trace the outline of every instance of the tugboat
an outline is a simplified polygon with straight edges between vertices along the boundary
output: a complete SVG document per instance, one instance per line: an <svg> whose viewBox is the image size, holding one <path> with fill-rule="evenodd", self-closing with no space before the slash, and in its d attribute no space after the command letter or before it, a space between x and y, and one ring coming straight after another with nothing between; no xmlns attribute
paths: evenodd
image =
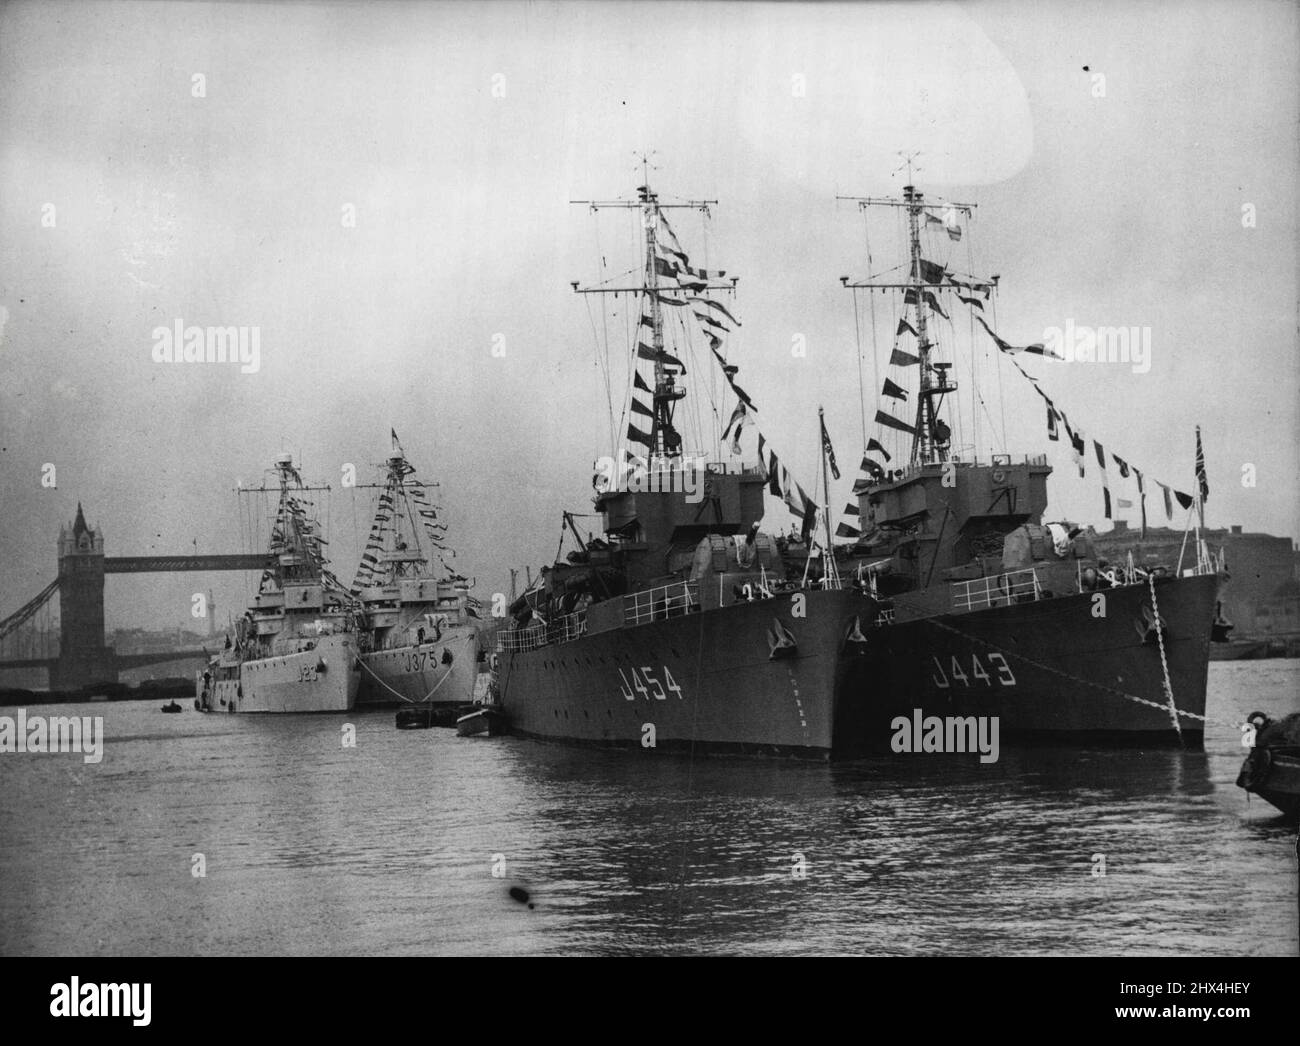
<svg viewBox="0 0 1300 1046"><path fill-rule="evenodd" d="M407 724L435 723L437 710L446 714L470 700L484 659L479 640L482 624L477 614L478 602L469 595L473 582L448 567L443 556L455 556L442 541L445 529L426 494L429 484L418 481L393 430L391 453L387 460L369 536L350 593L364 607L366 627L360 661L362 678L357 702L360 708L400 707ZM429 710L429 716L412 714L419 709Z"/></svg>
<svg viewBox="0 0 1300 1046"><path fill-rule="evenodd" d="M1300 819L1300 713L1293 713L1277 721L1260 712L1253 712L1246 721L1255 731L1255 743L1243 764L1236 784L1247 792L1256 794L1278 809L1289 819Z"/></svg>
<svg viewBox="0 0 1300 1046"><path fill-rule="evenodd" d="M359 605L351 600L341 582L329 571L318 523L307 515L311 505L303 496L308 489L287 454L275 461L279 499L268 552L268 564L261 577L255 601L225 640L225 648L213 657L197 683L197 707L202 711L261 713L344 712L353 709L361 676L357 662ZM277 488L254 488L275 493Z"/></svg>
<svg viewBox="0 0 1300 1046"><path fill-rule="evenodd" d="M908 224L910 267L905 281L843 284L901 294L903 307L890 364L901 369L880 395L901 402L914 393L912 417L877 410L878 439L864 434L863 472L843 522L832 536L828 473L839 476L824 418L820 416L821 484L811 497L765 438L753 399L739 386L723 340L740 325L729 302L738 281L693 265L667 219L671 207L707 212L713 201L666 203L645 183L634 200L582 204L638 210L645 243L641 280L615 280L574 292L619 294L641 305L628 352L630 422L613 455L597 465L595 504L603 534L583 539L572 512L563 517L577 544L514 603L497 639L501 701L513 735L638 750L775 754L824 759L890 750L897 719L921 711L951 717L998 717L1003 737L1085 743L1202 746L1209 640L1219 579L1203 553L1190 571L1148 572L1110 564L1098 557L1088 527L1044 520L1050 466L1044 453L977 460L957 448L943 413L958 386L926 320L949 297L979 311L998 281L958 275L923 254L923 235L937 226L942 245L961 233L951 219L974 206L928 200L909 184L900 199L861 200L902 209ZM712 357L736 403L721 439L734 455L689 453L678 425L711 411L686 408L685 358ZM800 525L790 538L763 533L765 491L782 500ZM1034 379L1020 369L1049 407L1049 439L1065 424L1081 468L1083 440ZM757 432L757 463L738 461L745 427ZM986 323L1001 365L1023 350L999 338ZM888 439L906 465L889 470ZM916 340L911 352L898 346L905 332Z"/></svg>
<svg viewBox="0 0 1300 1046"><path fill-rule="evenodd" d="M167 704L161 707L161 712L168 714L173 714L182 712L183 710L182 706L173 699Z"/></svg>

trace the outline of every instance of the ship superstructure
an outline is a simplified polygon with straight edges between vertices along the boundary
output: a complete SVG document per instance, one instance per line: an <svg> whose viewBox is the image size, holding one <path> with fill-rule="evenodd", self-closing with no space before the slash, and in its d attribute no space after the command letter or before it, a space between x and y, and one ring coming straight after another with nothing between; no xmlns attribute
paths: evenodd
<svg viewBox="0 0 1300 1046"><path fill-rule="evenodd" d="M471 702L484 658L480 648L481 621L477 614L477 602L470 594L472 582L446 565L446 557L454 555L444 543L445 527L427 493L431 485L419 481L393 431L391 453L385 462L371 528L350 593L364 608L366 626L360 660L362 679L358 701L361 707L440 706L454 707Z"/></svg>
<svg viewBox="0 0 1300 1046"><path fill-rule="evenodd" d="M920 368L910 417L879 410L876 423L907 439L906 464L889 470L864 453L864 473L837 534L850 542L836 549L829 510L829 471L839 475L822 419L822 482L811 497L758 429L755 402L738 384L724 346L735 327L734 278L693 266L667 219L670 206L707 211L709 200L666 205L645 183L634 200L584 204L635 208L645 237L639 280L575 291L630 295L642 307L631 357L628 424L617 451L617 476L596 476L601 536L583 538L571 513L564 523L578 543L511 606L512 625L498 634L500 691L511 730L524 736L619 747L843 757L890 748L898 718L930 715L999 721L1002 736L1197 746L1201 743L1208 645L1217 579L1208 568L1188 577L1126 570L1098 559L1086 527L1043 521L1050 467L1044 454L976 461L956 454L943 407L957 387L926 320L946 295L986 296L997 281L953 280L921 253L922 229L971 205L933 205L909 184L899 200L873 201L904 209L911 263L902 280L856 284L899 293L918 351L894 353L890 361ZM757 431L757 465L688 453L677 420L687 399L684 359L702 342L700 356L719 367L735 403L723 438L737 457L746 426ZM765 491L784 502L799 524L790 537L763 533ZM682 347L665 344L668 329L687 335ZM866 447L892 459L863 426ZM883 395L904 392L891 380Z"/></svg>
<svg viewBox="0 0 1300 1046"><path fill-rule="evenodd" d="M318 488L308 488L287 453L274 462L275 487L244 491L249 493L270 491L279 495L268 548L268 560L253 603L226 636L224 650L213 658L199 679L196 704L201 710L251 713L344 712L353 709L358 689L359 607L329 569L320 526L307 495Z"/></svg>

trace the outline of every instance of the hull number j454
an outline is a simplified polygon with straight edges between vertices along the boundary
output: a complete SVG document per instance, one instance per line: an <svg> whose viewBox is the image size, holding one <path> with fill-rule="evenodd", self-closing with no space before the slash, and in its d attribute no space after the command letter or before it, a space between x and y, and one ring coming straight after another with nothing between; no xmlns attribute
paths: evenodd
<svg viewBox="0 0 1300 1046"><path fill-rule="evenodd" d="M629 701L634 701L638 693L647 700L666 700L670 692L675 693L678 699L682 699L682 688L676 683L667 666L662 667L662 680L656 677L654 670L651 666L642 666L639 670L634 667L630 669L631 681L630 685L623 669L619 669L622 697Z"/></svg>

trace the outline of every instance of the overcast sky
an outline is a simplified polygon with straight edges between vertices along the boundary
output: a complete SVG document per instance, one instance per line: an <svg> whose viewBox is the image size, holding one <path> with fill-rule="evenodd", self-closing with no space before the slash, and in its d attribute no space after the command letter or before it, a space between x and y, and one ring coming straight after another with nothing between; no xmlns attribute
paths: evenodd
<svg viewBox="0 0 1300 1046"><path fill-rule="evenodd" d="M437 479L460 566L484 598L508 585L508 568L554 558L562 509L589 511L592 458L610 452L607 402L597 362L610 324L612 351L625 351L623 301L602 308L569 290L636 263L633 226L571 205L569 199L631 196L640 180L633 151L655 149L652 182L668 196L717 199L707 226L691 211L673 220L691 257L741 276L734 305L744 325L728 346L769 440L810 490L817 465L817 407L823 404L842 466L836 509L850 490L862 440L853 299L838 277L866 275L865 230L879 270L897 246L895 215L869 226L838 194L898 193L899 150L919 151L917 184L930 194L980 204L961 244L931 238L939 262L1001 277L996 327L1018 345L1066 324L1150 328L1151 368L1019 359L1079 426L1152 476L1191 491L1195 424L1202 425L1211 483L1207 523L1300 536L1300 365L1297 354L1297 14L1290 2L1216 3L977 3L962 5L187 3L8 4L0 18L0 616L15 609L56 575L56 532L82 502L113 555L249 551L234 486L254 484L281 449L300 456L307 478L334 486L327 518L336 572L350 580L368 521L365 495L339 489L345 462L371 479L394 427L423 478ZM999 377L984 340L980 449L1021 453L1052 449L1051 517L1103 524L1096 464L1080 482L1064 449L1046 443L1041 402L1005 361ZM108 626L187 626L192 592L214 588L220 620L241 610L256 578L230 574L115 577L108 581ZM154 363L152 330L176 324L259 327L261 367ZM893 334L889 302L877 298L876 363L864 362L870 416ZM939 339L959 354L970 326L956 315ZM968 386L963 389L963 443L974 443ZM767 529L787 529L791 518L772 501ZM45 464L56 466L57 488L41 486ZM1242 487L1243 464L1255 465L1257 486Z"/></svg>

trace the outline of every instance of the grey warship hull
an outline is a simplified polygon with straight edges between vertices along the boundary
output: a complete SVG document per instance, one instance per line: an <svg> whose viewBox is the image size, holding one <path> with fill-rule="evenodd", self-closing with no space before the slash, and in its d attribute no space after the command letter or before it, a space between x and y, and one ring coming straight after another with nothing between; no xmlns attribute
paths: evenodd
<svg viewBox="0 0 1300 1046"><path fill-rule="evenodd" d="M509 728L525 737L653 751L726 752L838 759L876 752L975 752L988 762L1001 738L1075 743L1202 746L1209 647L1220 580L1197 535L1194 568L1165 564L1112 563L1097 551L1094 529L1047 516L1047 454L971 456L941 414L959 392L955 361L942 359L927 320L944 295L972 310L1003 356L1052 355L1044 345L1016 346L998 336L982 317L1000 278L958 273L925 254L938 203L907 184L900 199L862 198L862 204L901 208L908 222L909 275L844 285L903 293L893 341L874 436L868 437L863 406L863 464L837 528L830 514L831 477L840 478L823 408L818 411L821 475L811 496L759 430L756 466L686 453L677 410L685 400L687 336L667 350L665 308L697 322L736 404L720 439L741 457L741 432L758 412L724 350L737 318L719 298L736 290L721 271L694 268L665 214L667 205L644 183L635 200L610 203L640 210L645 248L641 285L574 289L583 293L641 293L640 321L630 341L629 423L612 456L596 464L594 507L604 536L583 538L571 512L563 518L578 547L548 566L509 607L511 625L498 633L498 681ZM1059 441L1059 419L1082 479L1086 442L1030 373L1011 360L1046 403L1049 441ZM766 498L778 498L800 524L788 537L762 532ZM1108 459L1128 478L1130 464L1092 441L1104 484ZM1172 519L1171 494L1186 508L1197 500L1160 483ZM1201 501L1208 491L1198 431L1196 460ZM947 212L970 214L971 205L951 204ZM1104 516L1114 517L1107 487Z"/></svg>
<svg viewBox="0 0 1300 1046"><path fill-rule="evenodd" d="M1106 617L1094 617L1091 594L1066 595L1036 601L878 624L876 602L854 590L813 591L691 613L528 650L504 651L499 655L502 702L512 734L566 743L666 751L777 755L834 760L889 750L897 716L997 716L1002 738L1077 743L1201 746L1210 630L1214 612L1214 576L1160 580L1157 587L1165 654L1142 626L1152 592L1142 584L1109 591ZM772 656L777 623L796 641L788 656ZM1165 694L1165 664L1179 717L1176 731Z"/></svg>

